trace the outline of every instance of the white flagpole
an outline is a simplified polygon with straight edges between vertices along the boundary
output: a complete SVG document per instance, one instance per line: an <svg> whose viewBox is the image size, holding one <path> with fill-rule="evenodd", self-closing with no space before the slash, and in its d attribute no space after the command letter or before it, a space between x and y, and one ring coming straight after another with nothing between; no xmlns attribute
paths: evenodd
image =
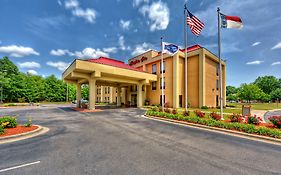
<svg viewBox="0 0 281 175"><path fill-rule="evenodd" d="M161 73L161 79L162 79L161 84L162 88L161 91L162 99L161 97L162 108L162 112L164 112L164 82L163 67L163 37L161 37L161 71L160 69Z"/></svg>
<svg viewBox="0 0 281 175"><path fill-rule="evenodd" d="M220 9L218 6L217 10L218 16L218 49L219 65L219 74L220 90L220 114L222 118L222 120L224 119L223 114L223 103L222 86L222 71L221 54L221 18Z"/></svg>
<svg viewBox="0 0 281 175"><path fill-rule="evenodd" d="M187 83L188 85L187 78L187 25L186 27L187 23L186 25L187 16L186 11L187 13L187 7L185 3L184 8L184 39L185 55L185 111L189 110L188 109L188 92Z"/></svg>

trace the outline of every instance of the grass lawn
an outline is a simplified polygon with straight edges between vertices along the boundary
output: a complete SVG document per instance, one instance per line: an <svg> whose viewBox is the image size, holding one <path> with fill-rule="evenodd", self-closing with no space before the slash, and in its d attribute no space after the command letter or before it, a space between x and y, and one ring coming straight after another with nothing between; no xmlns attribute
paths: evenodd
<svg viewBox="0 0 281 175"><path fill-rule="evenodd" d="M29 103L2 103L4 104L0 104L0 106L8 107L9 106L29 106ZM33 103L34 105L47 104L69 104L72 102L42 102L38 103Z"/></svg>
<svg viewBox="0 0 281 175"><path fill-rule="evenodd" d="M268 110L281 109L281 104L279 103L277 107L277 103L255 103L247 104L249 103L244 103L246 105L251 105L252 109L255 110ZM234 105L236 109L237 108L242 109L242 107L243 103L232 103L228 103L228 105Z"/></svg>

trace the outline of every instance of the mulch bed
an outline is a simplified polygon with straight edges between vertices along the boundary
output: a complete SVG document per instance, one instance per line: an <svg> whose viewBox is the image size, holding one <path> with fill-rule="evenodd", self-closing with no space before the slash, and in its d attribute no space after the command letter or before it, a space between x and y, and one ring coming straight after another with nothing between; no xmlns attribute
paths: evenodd
<svg viewBox="0 0 281 175"><path fill-rule="evenodd" d="M19 125L15 128L7 128L3 131L5 131L4 134L1 134L0 137L10 136L23 133L27 132L32 131L38 128L38 126L32 125L31 127L27 127L20 125Z"/></svg>

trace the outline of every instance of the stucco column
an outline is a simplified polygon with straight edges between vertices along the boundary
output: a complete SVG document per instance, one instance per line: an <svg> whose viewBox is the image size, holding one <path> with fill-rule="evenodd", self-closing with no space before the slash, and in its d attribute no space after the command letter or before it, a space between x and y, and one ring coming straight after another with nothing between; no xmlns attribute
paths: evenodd
<svg viewBox="0 0 281 175"><path fill-rule="evenodd" d="M104 102L104 87L102 86L100 86L101 91L100 92L101 101L99 102Z"/></svg>
<svg viewBox="0 0 281 175"><path fill-rule="evenodd" d="M202 51L199 55L199 107L205 106L205 88L206 90L205 83L205 52L203 48Z"/></svg>
<svg viewBox="0 0 281 175"><path fill-rule="evenodd" d="M173 57L173 107L174 109L179 108L179 55L177 54L176 53Z"/></svg>
<svg viewBox="0 0 281 175"><path fill-rule="evenodd" d="M91 110L94 110L95 109L96 93L96 80L92 78L90 79L89 80L89 104L88 108Z"/></svg>
<svg viewBox="0 0 281 175"><path fill-rule="evenodd" d="M137 92L137 107L142 107L143 105L143 97L142 88L142 84L138 84L137 87L138 85Z"/></svg>
<svg viewBox="0 0 281 175"><path fill-rule="evenodd" d="M81 103L80 105L81 101L81 84L77 83L76 86L76 99L77 103L76 104L77 108L80 108Z"/></svg>
<svg viewBox="0 0 281 175"><path fill-rule="evenodd" d="M121 103L124 103L125 105L126 99L126 88L121 88Z"/></svg>
<svg viewBox="0 0 281 175"><path fill-rule="evenodd" d="M114 101L114 95L115 91L114 93L114 87L110 87L109 98L109 103L113 103Z"/></svg>
<svg viewBox="0 0 281 175"><path fill-rule="evenodd" d="M117 107L121 106L121 87L117 87Z"/></svg>

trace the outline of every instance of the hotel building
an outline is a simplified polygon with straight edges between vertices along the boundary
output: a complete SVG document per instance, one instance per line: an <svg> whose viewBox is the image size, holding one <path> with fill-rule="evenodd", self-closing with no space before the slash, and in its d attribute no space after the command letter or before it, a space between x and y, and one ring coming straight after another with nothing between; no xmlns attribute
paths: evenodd
<svg viewBox="0 0 281 175"><path fill-rule="evenodd" d="M215 107L220 105L219 95L220 90L219 81L219 59L212 53L206 49L198 45L187 48L188 57L187 70L187 75L185 76L185 53L186 49L181 50L176 54L172 56L167 54L163 54L163 70L161 68L161 52L150 50L135 57L128 60L128 65L121 61L109 58L101 57L97 59L82 60L76 59L67 69L63 74L63 79L67 82L77 84L77 100L81 99L81 84L89 84L89 109L95 109L95 102L101 102L116 103L118 107L123 104L127 106L136 106L140 107L145 104L156 105L161 104L161 98L164 98L165 104L173 108L185 107L185 77L187 78L187 86L188 92L187 94L189 106L194 107L203 107L201 106ZM226 104L226 66L224 61L222 61L223 103ZM162 97L161 93L162 87L164 90L164 96ZM163 71L164 77L162 81L161 74ZM163 80L164 86L160 86Z"/></svg>

